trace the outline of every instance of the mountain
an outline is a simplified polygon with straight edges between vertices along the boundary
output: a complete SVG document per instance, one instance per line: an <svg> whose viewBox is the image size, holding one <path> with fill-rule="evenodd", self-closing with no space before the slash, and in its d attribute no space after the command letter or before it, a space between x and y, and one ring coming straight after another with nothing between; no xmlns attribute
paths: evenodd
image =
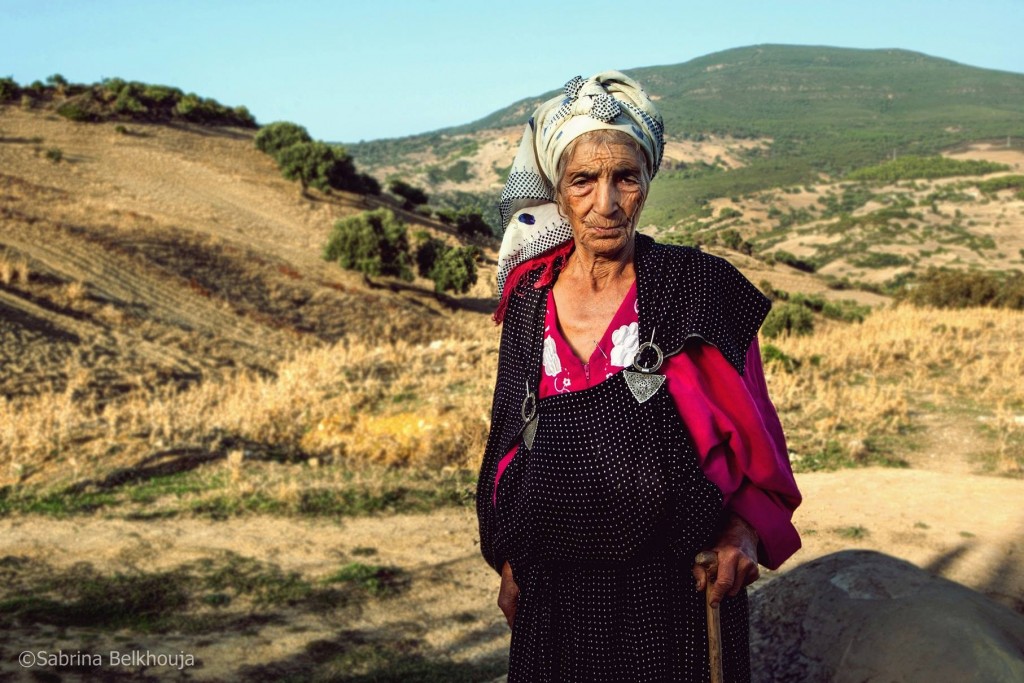
<svg viewBox="0 0 1024 683"><path fill-rule="evenodd" d="M758 45L719 52L676 65L626 69L654 96L665 120L668 139L682 146L666 155L668 162L654 185L644 219L663 228L692 216L711 199L815 180L821 173L835 178L894 155L927 155L971 142L1024 137L1024 75L977 68L918 53L898 49L868 50L829 47ZM349 145L356 161L382 177L401 176L418 182L435 191L440 201L490 203L512 158L519 130L537 104L558 92L554 90L514 103L475 122L422 135ZM722 143L715 157L693 152L693 145L710 139Z"/></svg>

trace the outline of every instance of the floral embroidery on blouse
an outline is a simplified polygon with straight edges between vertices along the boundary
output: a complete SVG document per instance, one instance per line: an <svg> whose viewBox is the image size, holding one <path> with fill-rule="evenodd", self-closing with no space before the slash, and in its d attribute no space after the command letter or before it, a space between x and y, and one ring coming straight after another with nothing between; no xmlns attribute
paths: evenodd
<svg viewBox="0 0 1024 683"><path fill-rule="evenodd" d="M611 352L610 364L619 367L625 367L632 364L639 345L638 322L633 322L628 325L623 325L613 332L611 338L614 345Z"/></svg>
<svg viewBox="0 0 1024 683"><path fill-rule="evenodd" d="M554 377L561 373L562 369L561 363L556 348L555 341L549 334L545 337L543 345L543 364L546 375L550 377Z"/></svg>

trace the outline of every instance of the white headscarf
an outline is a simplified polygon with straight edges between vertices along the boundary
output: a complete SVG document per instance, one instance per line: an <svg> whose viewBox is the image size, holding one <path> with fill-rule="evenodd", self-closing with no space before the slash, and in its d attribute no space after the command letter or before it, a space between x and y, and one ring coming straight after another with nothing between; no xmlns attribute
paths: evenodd
<svg viewBox="0 0 1024 683"><path fill-rule="evenodd" d="M619 130L636 139L644 151L650 178L654 177L660 165L664 149L663 122L651 99L636 81L617 71L605 71L585 80L578 75L567 83L562 94L541 104L525 127L523 137L501 196L499 209L505 230L498 260L498 277L499 292L503 291L506 278L513 268L572 238L571 225L559 215L555 200L554 184L558 162L567 145L582 134L598 129Z"/></svg>

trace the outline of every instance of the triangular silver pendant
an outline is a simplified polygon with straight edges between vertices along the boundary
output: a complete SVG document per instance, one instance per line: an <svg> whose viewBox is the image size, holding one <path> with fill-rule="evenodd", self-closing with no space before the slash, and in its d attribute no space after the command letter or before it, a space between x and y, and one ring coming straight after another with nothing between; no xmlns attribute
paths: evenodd
<svg viewBox="0 0 1024 683"><path fill-rule="evenodd" d="M523 431L523 440L527 448L532 450L533 443L538 429L539 418L535 416L531 421L527 423Z"/></svg>
<svg viewBox="0 0 1024 683"><path fill-rule="evenodd" d="M623 374L627 385L636 400L642 404L651 398L663 384L665 380L665 376L660 374L651 374L624 370Z"/></svg>

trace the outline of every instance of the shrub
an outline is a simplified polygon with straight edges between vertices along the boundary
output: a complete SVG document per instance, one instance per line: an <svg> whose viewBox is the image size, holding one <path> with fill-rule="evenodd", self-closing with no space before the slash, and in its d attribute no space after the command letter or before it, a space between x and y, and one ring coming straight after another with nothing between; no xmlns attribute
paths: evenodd
<svg viewBox="0 0 1024 683"><path fill-rule="evenodd" d="M297 124L285 121L271 123L263 126L254 138L254 143L257 149L276 158L281 151L296 144L314 142L305 128Z"/></svg>
<svg viewBox="0 0 1024 683"><path fill-rule="evenodd" d="M467 247L446 248L439 254L429 274L434 283L436 292L449 291L464 293L477 281L476 261L477 249L471 246Z"/></svg>
<svg viewBox="0 0 1024 683"><path fill-rule="evenodd" d="M783 250L778 250L773 254L775 261L780 262L802 271L812 273L816 271L816 266L811 262L797 257L791 253Z"/></svg>
<svg viewBox="0 0 1024 683"><path fill-rule="evenodd" d="M428 203L428 197L423 189L413 186L399 179L395 179L390 182L389 187L390 191L404 200L403 208L407 210L411 210L416 206Z"/></svg>
<svg viewBox="0 0 1024 683"><path fill-rule="evenodd" d="M132 85L125 85L118 95L114 103L113 108L114 112L120 114L139 114L144 113L148 110L133 93Z"/></svg>
<svg viewBox="0 0 1024 683"><path fill-rule="evenodd" d="M849 262L854 266L862 268L881 268L905 266L910 264L910 260L904 256L896 254L883 252L867 252L862 255L851 257Z"/></svg>
<svg viewBox="0 0 1024 683"><path fill-rule="evenodd" d="M367 276L392 275L410 281L413 277L410 268L406 227L389 209L377 209L340 220L336 223L323 252L325 260L337 261L341 267L360 272Z"/></svg>
<svg viewBox="0 0 1024 683"><path fill-rule="evenodd" d="M900 299L918 305L933 306L941 308L961 308L979 306L1024 310L1024 274L1018 271L1006 275L990 272L947 270L933 267L917 278L916 284L904 287L896 296Z"/></svg>
<svg viewBox="0 0 1024 683"><path fill-rule="evenodd" d="M801 304L784 303L771 309L762 326L761 331L768 338L774 338L784 333L799 335L812 334L814 326L813 315L807 307Z"/></svg>
<svg viewBox="0 0 1024 683"><path fill-rule="evenodd" d="M766 366L776 363L780 364L786 372L791 373L798 369L801 364L799 360L785 353L775 345L771 344L766 344L761 350L762 363Z"/></svg>
<svg viewBox="0 0 1024 683"><path fill-rule="evenodd" d="M352 159L341 149L319 141L297 143L281 150L277 156L279 167L286 179L300 181L304 193L309 186L325 191L331 188L340 189L349 189L353 180L357 176Z"/></svg>
<svg viewBox="0 0 1024 683"><path fill-rule="evenodd" d="M493 237L494 234L480 212L472 210L462 210L453 215L453 221L458 234L464 236L480 236Z"/></svg>
<svg viewBox="0 0 1024 683"><path fill-rule="evenodd" d="M424 231L420 231L414 236L418 239L418 244L415 251L415 260L418 274L422 277L429 278L434 265L438 258L448 247L442 240L432 237Z"/></svg>
<svg viewBox="0 0 1024 683"><path fill-rule="evenodd" d="M21 90L18 84L11 77L6 77L4 78L0 78L0 102L10 101L15 99L21 94Z"/></svg>
<svg viewBox="0 0 1024 683"><path fill-rule="evenodd" d="M97 116L79 102L75 101L68 101L57 108L57 114L75 122L89 122L98 120Z"/></svg>
<svg viewBox="0 0 1024 683"><path fill-rule="evenodd" d="M63 153L61 149L55 147L47 149L45 154L46 158L56 163L60 162L63 158Z"/></svg>

